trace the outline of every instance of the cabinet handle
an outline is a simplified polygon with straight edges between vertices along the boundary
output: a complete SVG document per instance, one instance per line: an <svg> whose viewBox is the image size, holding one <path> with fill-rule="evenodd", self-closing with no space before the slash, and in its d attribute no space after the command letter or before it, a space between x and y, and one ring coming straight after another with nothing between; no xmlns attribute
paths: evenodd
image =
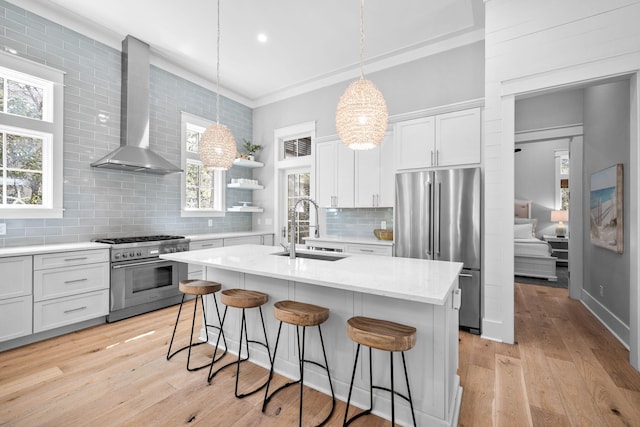
<svg viewBox="0 0 640 427"><path fill-rule="evenodd" d="M431 157L431 166L434 166L434 151L432 150L430 151Z"/></svg>
<svg viewBox="0 0 640 427"><path fill-rule="evenodd" d="M86 260L88 258L86 257L79 257L75 258L68 258L64 259L65 262L72 261Z"/></svg>
<svg viewBox="0 0 640 427"><path fill-rule="evenodd" d="M88 308L85 306L77 308L64 311L64 314L68 314L74 312L84 310Z"/></svg>
<svg viewBox="0 0 640 427"><path fill-rule="evenodd" d="M210 247L214 245L211 243L209 244L205 244L199 245L203 248L204 247Z"/></svg>
<svg viewBox="0 0 640 427"><path fill-rule="evenodd" d="M372 206L376 206L376 195L374 194L372 194Z"/></svg>
<svg viewBox="0 0 640 427"><path fill-rule="evenodd" d="M459 277L472 278L473 276L474 275L463 273L465 274L459 274Z"/></svg>
<svg viewBox="0 0 640 427"><path fill-rule="evenodd" d="M371 253L375 251L371 249L370 249L358 249L362 252L364 252Z"/></svg>
<svg viewBox="0 0 640 427"><path fill-rule="evenodd" d="M376 206L380 206L380 195L378 194L376 194Z"/></svg>
<svg viewBox="0 0 640 427"><path fill-rule="evenodd" d="M439 150L436 150L436 166L439 165Z"/></svg>
<svg viewBox="0 0 640 427"><path fill-rule="evenodd" d="M88 278L81 278L83 279L69 280L64 282L65 284L69 284L74 283L83 282L88 280Z"/></svg>

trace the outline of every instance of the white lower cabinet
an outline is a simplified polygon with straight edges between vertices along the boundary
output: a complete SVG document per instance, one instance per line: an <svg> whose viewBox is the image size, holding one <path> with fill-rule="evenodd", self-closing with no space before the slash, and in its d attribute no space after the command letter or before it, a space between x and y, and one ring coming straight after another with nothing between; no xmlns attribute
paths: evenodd
<svg viewBox="0 0 640 427"><path fill-rule="evenodd" d="M189 251L215 248L223 246L223 239L211 239L213 240L191 241L189 244ZM192 264L188 264L188 279L196 280L197 279L204 279L204 268L200 265Z"/></svg>
<svg viewBox="0 0 640 427"><path fill-rule="evenodd" d="M32 295L0 300L0 341L4 341L32 334L32 308L33 306Z"/></svg>
<svg viewBox="0 0 640 427"><path fill-rule="evenodd" d="M99 317L108 314L109 308L109 289L102 290L65 297L46 300L34 303L34 331L35 333Z"/></svg>
<svg viewBox="0 0 640 427"><path fill-rule="evenodd" d="M24 336L31 334L33 329L32 324L32 256L10 257L0 258L0 342Z"/></svg>
<svg viewBox="0 0 640 427"><path fill-rule="evenodd" d="M372 255L391 256L393 255L391 246L370 245L366 244L345 244L345 253L353 254Z"/></svg>
<svg viewBox="0 0 640 427"><path fill-rule="evenodd" d="M109 292L110 272L109 249L97 249L99 250L77 251L34 255L33 288L34 303L33 308L33 332L36 333L107 315L109 311Z"/></svg>

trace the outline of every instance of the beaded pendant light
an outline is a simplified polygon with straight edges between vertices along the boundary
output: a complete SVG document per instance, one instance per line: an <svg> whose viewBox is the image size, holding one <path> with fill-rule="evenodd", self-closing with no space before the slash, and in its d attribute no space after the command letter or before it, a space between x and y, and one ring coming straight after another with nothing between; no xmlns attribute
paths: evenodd
<svg viewBox="0 0 640 427"><path fill-rule="evenodd" d="M364 0L360 1L360 79L351 83L340 98L336 112L336 126L339 137L347 147L356 150L365 150L377 147L384 137L388 122L388 113L386 103L382 94L373 82L364 78L363 65L364 39Z"/></svg>
<svg viewBox="0 0 640 427"><path fill-rule="evenodd" d="M220 105L219 101L220 95L219 75L220 65L220 0L218 0L217 5L217 68L216 83L217 87L216 92L216 123L208 127L204 132L199 142L199 157L205 167L216 170L227 170L232 167L237 151L235 139L232 133L226 126L219 123L219 119Z"/></svg>

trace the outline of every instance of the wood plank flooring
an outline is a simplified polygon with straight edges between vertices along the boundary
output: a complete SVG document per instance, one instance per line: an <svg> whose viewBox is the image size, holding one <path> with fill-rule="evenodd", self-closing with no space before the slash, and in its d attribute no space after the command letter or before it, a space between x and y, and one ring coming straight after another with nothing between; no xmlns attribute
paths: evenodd
<svg viewBox="0 0 640 427"><path fill-rule="evenodd" d="M262 393L240 400L233 397L235 369L223 371L208 385L205 371L186 372L186 353L166 362L165 356L177 308L172 307L112 324L103 325L0 353L0 426L137 426L141 425L286 426L297 424L297 389L287 390L274 398L264 415L261 411ZM578 302L568 299L567 290L526 284L515 284L517 345L500 344L461 331L459 373L464 390L459 426L640 426L640 374L628 364L628 351ZM317 424L329 408L330 398L311 389L305 389L305 407L314 408L304 420L305 425ZM261 383L268 371L246 363L241 374L241 387ZM207 362L212 354L211 346L202 346L194 350L192 363ZM368 417L353 424L361 426L382 426L390 423L375 417ZM329 426L341 425L345 404L339 401ZM178 337L187 339L191 321L185 317L179 326ZM277 376L277 385L286 380Z"/></svg>
<svg viewBox="0 0 640 427"><path fill-rule="evenodd" d="M460 365L459 374L464 389L459 426L640 426L640 374L628 362L629 352L578 301L570 300L566 289L515 283L515 327L517 344L512 346L483 340L475 335L460 332Z"/></svg>

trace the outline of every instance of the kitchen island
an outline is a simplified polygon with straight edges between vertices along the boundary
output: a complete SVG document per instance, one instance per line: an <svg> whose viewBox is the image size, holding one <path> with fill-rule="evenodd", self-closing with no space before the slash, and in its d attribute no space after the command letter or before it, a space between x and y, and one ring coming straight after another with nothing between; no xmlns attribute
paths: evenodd
<svg viewBox="0 0 640 427"><path fill-rule="evenodd" d="M417 328L417 344L406 355L412 394L418 425L441 426L455 426L457 421L462 391L457 373L458 359L458 276L463 265L459 263L361 255L351 255L335 261L278 256L279 248L255 245L236 246L160 255L165 259L206 266L206 279L221 283L224 288L245 288L269 293L269 302L263 309L270 345L274 346L278 325L271 308L276 301L288 299L320 305L330 309L330 318L322 327L332 379L337 397L346 401L356 346L346 335L346 320L353 316L359 315L389 320L413 326ZM295 352L295 328L289 327L283 329L276 367L277 372L290 378L298 378L298 364ZM351 403L362 408L368 407L368 362L359 365ZM230 352L237 352L240 316L238 310L229 310L224 329ZM374 351L374 383L389 384L388 353ZM325 373L311 364L305 374L305 384L329 394ZM385 418L390 419L390 401L388 393L375 391L374 412ZM307 358L320 361L321 351L316 332L310 329L307 335ZM261 327L257 310L247 310L249 337L261 337ZM396 397L396 421L409 425L411 418L408 403ZM269 355L259 345L251 348L251 361L268 368ZM396 389L406 394L406 388L401 375L396 375ZM207 310L214 314L213 299L207 296ZM401 372L402 364L398 359L393 371ZM216 331L210 328L210 340L215 343Z"/></svg>

